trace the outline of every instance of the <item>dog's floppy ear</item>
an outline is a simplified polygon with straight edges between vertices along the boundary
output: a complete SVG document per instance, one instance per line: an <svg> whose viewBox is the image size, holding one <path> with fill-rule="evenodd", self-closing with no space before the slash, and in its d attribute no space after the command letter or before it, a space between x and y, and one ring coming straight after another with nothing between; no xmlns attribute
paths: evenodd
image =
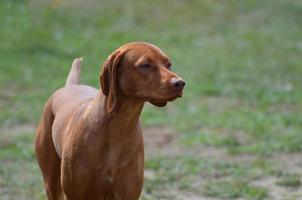
<svg viewBox="0 0 302 200"><path fill-rule="evenodd" d="M120 64L125 53L119 50L109 56L105 62L100 76L100 79L102 91L105 96L107 96L107 103L106 108L108 113L112 112L117 109L118 98L117 95L117 71L118 67Z"/></svg>

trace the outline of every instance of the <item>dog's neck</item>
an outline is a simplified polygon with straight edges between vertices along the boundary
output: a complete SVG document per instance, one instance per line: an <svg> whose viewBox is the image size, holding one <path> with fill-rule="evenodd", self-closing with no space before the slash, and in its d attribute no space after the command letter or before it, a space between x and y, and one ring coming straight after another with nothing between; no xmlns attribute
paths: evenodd
<svg viewBox="0 0 302 200"><path fill-rule="evenodd" d="M106 163L110 166L113 166L113 170L126 166L134 158L132 157L138 154L144 154L144 152L137 149L143 149L143 137L140 125L139 118L143 108L144 102L140 100L123 97L118 99L118 109L110 113L106 112L106 104L108 100L106 96L100 92L96 97L89 102L83 117L86 122L86 128L90 130L87 133L86 138L91 138L95 143L99 143L101 145L93 147L97 153L99 151L99 147L106 148L101 150L107 152L103 159L106 159Z"/></svg>
<svg viewBox="0 0 302 200"><path fill-rule="evenodd" d="M117 108L111 113L106 113L115 117L118 116L124 116L128 118L137 117L139 117L142 111L144 105L144 101L137 99L133 98L129 98L125 96L121 95L118 98ZM109 98L105 97L105 102L109 100L107 99ZM106 102L105 105L107 104Z"/></svg>
<svg viewBox="0 0 302 200"><path fill-rule="evenodd" d="M97 128L102 127L114 128L116 133L121 132L134 132L131 130L135 129L138 124L140 115L142 111L144 105L144 101L138 99L130 98L123 96L119 96L117 108L113 112L107 113L106 107L108 99L105 95L100 92L91 103L86 110L89 114L90 121L93 121L94 125L93 126ZM120 129L120 131L117 130Z"/></svg>

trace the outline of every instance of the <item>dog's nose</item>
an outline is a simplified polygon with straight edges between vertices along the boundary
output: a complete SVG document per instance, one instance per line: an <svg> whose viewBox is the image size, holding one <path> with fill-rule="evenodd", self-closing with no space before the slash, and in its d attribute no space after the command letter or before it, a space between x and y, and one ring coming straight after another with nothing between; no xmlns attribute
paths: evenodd
<svg viewBox="0 0 302 200"><path fill-rule="evenodd" d="M171 82L173 87L176 88L182 88L180 89L184 88L185 84L184 80L183 80L179 78L173 78Z"/></svg>

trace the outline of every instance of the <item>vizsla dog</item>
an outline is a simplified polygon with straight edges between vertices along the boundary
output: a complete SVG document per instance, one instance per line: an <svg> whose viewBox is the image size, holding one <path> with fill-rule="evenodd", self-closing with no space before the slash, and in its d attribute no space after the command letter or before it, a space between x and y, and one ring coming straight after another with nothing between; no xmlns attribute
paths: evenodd
<svg viewBox="0 0 302 200"><path fill-rule="evenodd" d="M40 123L37 129L35 145L36 154L43 176L45 189L49 200L67 199L72 200L135 200L139 199L143 184L144 170L144 152L143 137L139 117L145 101L161 107L181 96L185 83L179 76L170 71L170 61L163 51L151 44L142 42L132 42L121 47L111 54L105 62L100 77L101 87L100 91L88 86L79 84L81 65L81 59L74 59L65 87L58 90L50 97L45 106Z"/></svg>

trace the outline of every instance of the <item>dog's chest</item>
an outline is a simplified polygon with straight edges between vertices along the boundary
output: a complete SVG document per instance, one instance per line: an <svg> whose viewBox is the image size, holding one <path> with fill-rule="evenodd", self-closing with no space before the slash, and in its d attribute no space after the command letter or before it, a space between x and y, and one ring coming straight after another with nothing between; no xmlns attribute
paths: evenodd
<svg viewBox="0 0 302 200"><path fill-rule="evenodd" d="M133 185L139 186L143 183L139 183L143 180L143 157L137 155L134 160L128 162L124 162L126 165L122 165L123 162L119 163L115 162L111 162L114 160L106 160L103 164L99 165L94 174L95 180L93 185L97 186L101 192L104 196L109 196L112 194L116 193L116 189L122 185L126 188L129 187L137 187ZM136 183L134 185L131 183Z"/></svg>

